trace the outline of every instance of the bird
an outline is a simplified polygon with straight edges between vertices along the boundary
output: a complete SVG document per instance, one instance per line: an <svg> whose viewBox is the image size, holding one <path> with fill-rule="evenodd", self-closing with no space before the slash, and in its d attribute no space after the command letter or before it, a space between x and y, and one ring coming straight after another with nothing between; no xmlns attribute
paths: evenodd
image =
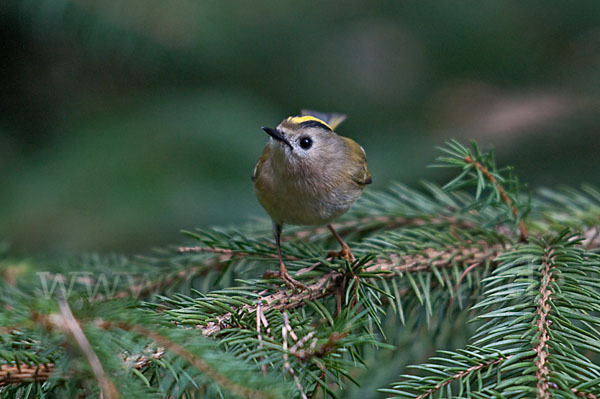
<svg viewBox="0 0 600 399"><path fill-rule="evenodd" d="M255 193L259 202L272 219L273 231L279 263L279 277L287 287L293 289L306 287L290 275L284 263L281 248L281 233L284 225L327 226L342 248L339 252L331 251L330 255L344 258L351 262L355 260L350 248L334 228L332 222L348 211L363 192L365 186L372 183L371 174L368 167L365 150L352 139L338 135L334 130L346 119L346 115L338 113L325 113L309 110L302 110L300 115L287 117L275 128L261 127L270 136L262 154L258 160L251 176Z"/></svg>

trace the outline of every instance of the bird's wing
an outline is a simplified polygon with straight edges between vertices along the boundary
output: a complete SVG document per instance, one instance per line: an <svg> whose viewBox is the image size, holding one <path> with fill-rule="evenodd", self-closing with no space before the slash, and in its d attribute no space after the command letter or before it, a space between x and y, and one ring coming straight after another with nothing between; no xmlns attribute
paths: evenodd
<svg viewBox="0 0 600 399"><path fill-rule="evenodd" d="M304 109L300 111L302 116L312 116L316 118L321 120L331 127L331 129L335 131L336 127L340 125L347 117L346 115L338 113L327 113L311 110Z"/></svg>
<svg viewBox="0 0 600 399"><path fill-rule="evenodd" d="M340 136L344 140L347 145L349 149L349 153L351 157L351 163L353 166L351 170L352 176L352 180L357 184L362 186L367 185L372 183L372 178L368 166L366 158L366 154L363 148L357 143L353 140L349 138Z"/></svg>
<svg viewBox="0 0 600 399"><path fill-rule="evenodd" d="M251 176L251 180L255 183L257 178L260 173L261 168L264 163L268 158L269 153L270 151L270 147L266 146L261 156L258 160Z"/></svg>

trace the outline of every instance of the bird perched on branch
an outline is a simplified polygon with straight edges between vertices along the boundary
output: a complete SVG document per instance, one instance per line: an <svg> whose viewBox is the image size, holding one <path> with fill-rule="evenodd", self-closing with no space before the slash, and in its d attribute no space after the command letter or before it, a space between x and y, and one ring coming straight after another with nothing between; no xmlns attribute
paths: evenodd
<svg viewBox="0 0 600 399"><path fill-rule="evenodd" d="M273 230L279 258L279 276L289 288L303 288L304 285L291 277L283 262L280 241L283 224L302 225L326 225L340 244L341 250L334 254L354 262L354 257L349 247L331 225L334 220L349 210L354 202L360 197L365 186L372 182L364 149L352 139L337 135L333 130L346 119L345 115L334 113L327 114L313 111L303 110L301 116L287 117L276 128L262 127L270 137L262 155L255 166L252 176L255 192L260 203L270 216L273 222Z"/></svg>

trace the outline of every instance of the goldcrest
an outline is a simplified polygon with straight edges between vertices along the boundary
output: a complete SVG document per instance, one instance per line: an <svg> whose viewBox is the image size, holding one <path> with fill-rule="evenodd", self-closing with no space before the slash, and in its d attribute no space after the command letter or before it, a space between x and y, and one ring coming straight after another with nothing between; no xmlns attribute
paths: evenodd
<svg viewBox="0 0 600 399"><path fill-rule="evenodd" d="M328 114L303 110L300 116L286 118L275 128L262 127L270 137L265 148L254 169L252 176L255 192L260 203L270 216L273 222L273 229L280 265L279 276L289 288L305 287L290 276L283 262L280 243L283 224L302 225L326 225L343 248L335 255L342 256L351 261L355 260L349 247L331 225L334 220L349 210L353 204L361 195L366 185L372 182L364 149L352 139L338 135L333 131L347 116L334 113Z"/></svg>

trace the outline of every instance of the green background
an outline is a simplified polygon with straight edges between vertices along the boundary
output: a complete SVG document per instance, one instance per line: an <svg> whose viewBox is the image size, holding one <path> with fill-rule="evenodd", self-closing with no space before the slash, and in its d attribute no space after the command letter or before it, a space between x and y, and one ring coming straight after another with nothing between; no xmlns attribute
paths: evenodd
<svg viewBox="0 0 600 399"><path fill-rule="evenodd" d="M255 200L249 176L267 138L259 127L273 125L304 108L347 113L350 117L337 131L358 141L367 151L374 184L369 189L382 189L393 180L417 186L421 180L445 181L444 170L426 168L437 157L435 147L450 138L475 139L485 148L495 146L500 164L513 164L522 180L532 187L600 183L600 106L600 1L512 1L292 2L120 0L4 0L0 5L3 54L0 101L0 237L18 251L51 252L113 251L139 254L180 240L179 229L245 223L267 216Z"/></svg>

